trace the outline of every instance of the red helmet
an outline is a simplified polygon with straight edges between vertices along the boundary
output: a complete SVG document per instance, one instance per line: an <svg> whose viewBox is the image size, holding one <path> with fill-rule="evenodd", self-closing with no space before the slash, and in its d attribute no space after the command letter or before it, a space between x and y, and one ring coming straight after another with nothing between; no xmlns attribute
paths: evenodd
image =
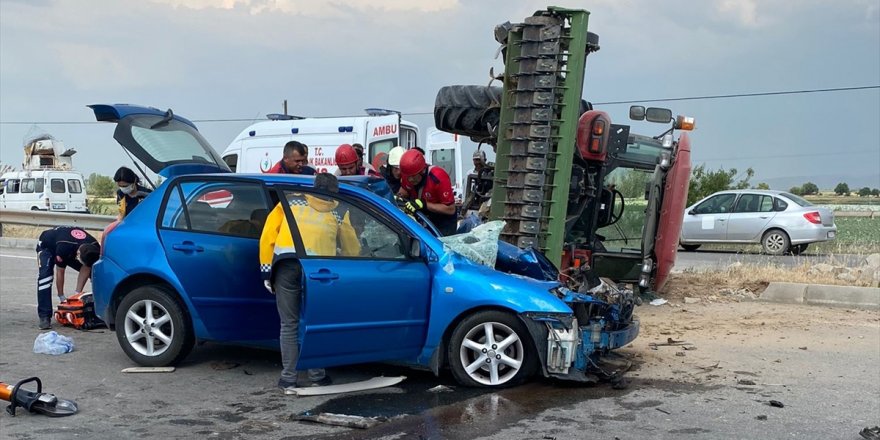
<svg viewBox="0 0 880 440"><path fill-rule="evenodd" d="M357 162L359 158L359 156L352 146L348 144L341 144L337 149L335 153L335 160L337 165L345 165Z"/></svg>
<svg viewBox="0 0 880 440"><path fill-rule="evenodd" d="M422 172L427 167L424 155L415 149L410 149L405 152L400 159L400 170L403 177L406 177L416 175Z"/></svg>

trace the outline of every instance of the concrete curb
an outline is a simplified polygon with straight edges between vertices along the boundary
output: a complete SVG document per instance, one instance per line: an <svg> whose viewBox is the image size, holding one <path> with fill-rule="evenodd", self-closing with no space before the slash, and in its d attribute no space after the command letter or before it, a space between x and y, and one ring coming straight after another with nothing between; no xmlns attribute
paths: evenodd
<svg viewBox="0 0 880 440"><path fill-rule="evenodd" d="M23 238L5 237L0 237L0 247L10 248L29 249L34 250L37 244L38 240L36 239Z"/></svg>
<svg viewBox="0 0 880 440"><path fill-rule="evenodd" d="M758 299L762 301L782 303L817 305L837 307L866 308L880 308L880 288L830 285L814 285L791 283L771 282Z"/></svg>

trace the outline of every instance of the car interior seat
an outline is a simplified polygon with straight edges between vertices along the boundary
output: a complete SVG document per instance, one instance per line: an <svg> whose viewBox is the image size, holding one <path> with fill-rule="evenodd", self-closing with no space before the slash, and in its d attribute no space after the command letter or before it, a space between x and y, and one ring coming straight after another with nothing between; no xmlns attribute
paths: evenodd
<svg viewBox="0 0 880 440"><path fill-rule="evenodd" d="M192 230L211 231L218 231L217 218L215 211L207 202L199 201L195 201L188 206L188 209Z"/></svg>

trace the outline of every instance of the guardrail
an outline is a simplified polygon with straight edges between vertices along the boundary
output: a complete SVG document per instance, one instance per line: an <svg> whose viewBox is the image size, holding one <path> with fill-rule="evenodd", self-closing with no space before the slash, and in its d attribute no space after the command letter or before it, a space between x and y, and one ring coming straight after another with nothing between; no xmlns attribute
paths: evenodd
<svg viewBox="0 0 880 440"><path fill-rule="evenodd" d="M84 229L89 230L101 231L117 218L112 216L58 212L4 210L4 209L0 211L0 236L2 236L2 225L6 224L35 226L40 227L71 226L78 226Z"/></svg>
<svg viewBox="0 0 880 440"><path fill-rule="evenodd" d="M880 217L880 211L835 211L834 214L835 217L862 217L875 218Z"/></svg>

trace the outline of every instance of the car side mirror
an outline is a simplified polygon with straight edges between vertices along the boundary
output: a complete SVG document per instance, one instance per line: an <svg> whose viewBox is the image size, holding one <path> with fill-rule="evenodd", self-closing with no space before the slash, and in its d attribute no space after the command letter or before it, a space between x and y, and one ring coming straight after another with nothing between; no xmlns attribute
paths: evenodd
<svg viewBox="0 0 880 440"><path fill-rule="evenodd" d="M695 210L693 209L692 209L687 212L688 215L695 215L697 214Z"/></svg>
<svg viewBox="0 0 880 440"><path fill-rule="evenodd" d="M420 258L421 256L421 244L420 240L414 238L414 239L411 240L410 253L410 257L415 258Z"/></svg>

